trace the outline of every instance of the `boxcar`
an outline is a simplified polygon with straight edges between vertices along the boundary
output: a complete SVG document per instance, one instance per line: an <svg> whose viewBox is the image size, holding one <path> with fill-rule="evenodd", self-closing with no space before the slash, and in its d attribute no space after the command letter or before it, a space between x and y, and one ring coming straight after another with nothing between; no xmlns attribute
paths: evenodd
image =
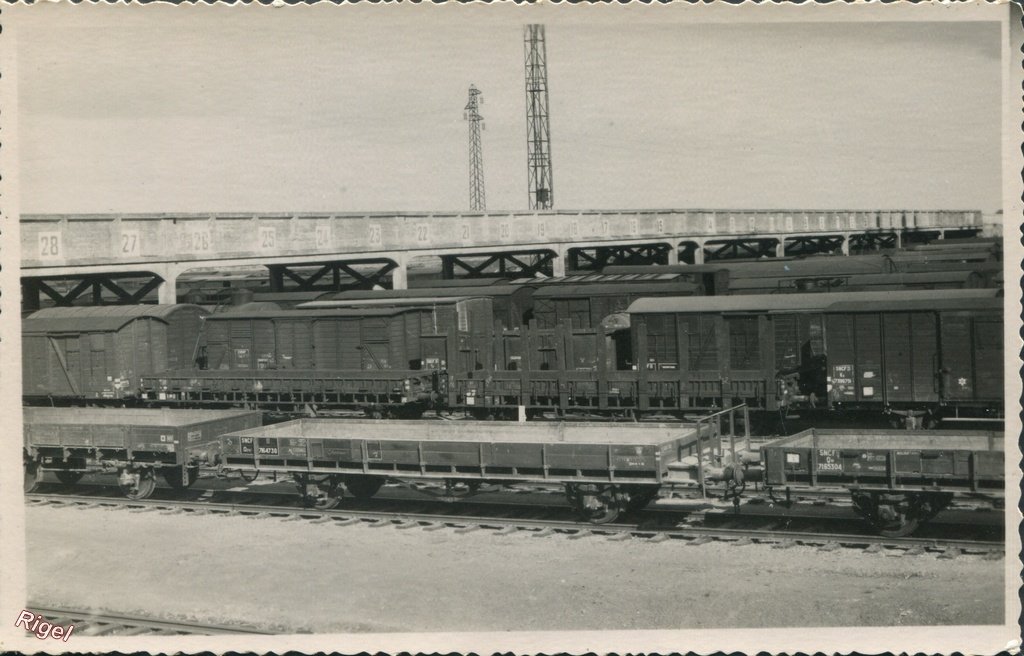
<svg viewBox="0 0 1024 656"><path fill-rule="evenodd" d="M359 308L363 301L352 301L350 306L339 309L322 309L331 303L315 303L288 310L273 311L265 308L247 311L245 307L208 317L206 324L207 367L214 370L287 369L314 370L333 370L442 369L454 364L460 353L454 345L457 331L469 333L488 329L490 323L490 301L486 298L436 298L396 299L382 303L369 303Z"/></svg>
<svg viewBox="0 0 1024 656"><path fill-rule="evenodd" d="M761 446L765 485L771 490L802 494L849 490L853 497L854 509L884 535L900 536L909 534L948 505L958 495L997 503L1005 495L1003 434L999 432L830 430L811 429Z"/></svg>
<svg viewBox="0 0 1024 656"><path fill-rule="evenodd" d="M142 380L144 399L155 404L181 407L243 405L284 413L353 409L362 410L376 416L417 417L430 406L443 386L439 371L450 367L471 370L483 367L481 350L472 344L483 341L490 324L490 299L456 297L441 299L400 299L379 305L338 309L249 310L250 304L208 317L206 324L204 370L185 369L158 372Z"/></svg>
<svg viewBox="0 0 1024 656"><path fill-rule="evenodd" d="M1002 301L997 290L947 290L941 295L910 291L717 297L708 299L640 299L630 307L634 351L639 366L641 390L651 397L680 395L679 404L703 406L717 399L739 398L768 409L795 406L840 409L879 409L902 416L927 418L952 408L975 411L980 416L1002 416Z"/></svg>
<svg viewBox="0 0 1024 656"><path fill-rule="evenodd" d="M167 368L193 368L199 352L201 328L205 310L193 305L138 305L132 306L64 307L39 310L22 321L23 358L23 393L28 400L65 398L72 399L123 400L137 396L141 377Z"/></svg>
<svg viewBox="0 0 1024 656"><path fill-rule="evenodd" d="M44 471L53 471L61 481L70 484L78 481L87 472L117 472L119 486L129 498L145 498L154 491L156 473L161 473L172 487L181 488L191 485L197 478L200 465L212 465L220 434L261 426L261 413L238 410L189 410L70 408L25 408L23 423L25 491L29 492L40 482Z"/></svg>

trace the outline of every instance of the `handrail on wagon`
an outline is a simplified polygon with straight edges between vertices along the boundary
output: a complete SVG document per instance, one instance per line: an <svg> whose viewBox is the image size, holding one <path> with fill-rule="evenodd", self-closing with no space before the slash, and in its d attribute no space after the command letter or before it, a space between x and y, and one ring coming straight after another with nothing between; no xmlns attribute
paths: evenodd
<svg viewBox="0 0 1024 656"><path fill-rule="evenodd" d="M750 450L751 442L749 408L745 402L697 418L696 422L697 432L697 458L698 480L700 481L702 498L706 498L703 458L704 450L704 434L706 425L711 441L711 455L721 457L722 418L728 418L728 433L730 454L733 466L738 464L736 453L736 412L742 412L744 436L746 449Z"/></svg>

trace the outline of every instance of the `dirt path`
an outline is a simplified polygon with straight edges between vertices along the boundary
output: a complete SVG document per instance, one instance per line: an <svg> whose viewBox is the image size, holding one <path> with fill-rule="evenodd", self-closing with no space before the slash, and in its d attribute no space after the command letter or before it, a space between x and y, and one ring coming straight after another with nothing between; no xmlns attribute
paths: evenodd
<svg viewBox="0 0 1024 656"><path fill-rule="evenodd" d="M190 516L33 506L26 509L29 595L35 603L147 614L164 618L250 624L287 632L563 630L818 626L862 626L1002 623L1003 562L972 556L943 561L932 555L901 557L844 550L823 553L810 548L773 549L759 544L739 547L713 543L693 548L674 540L658 543L494 534L485 530L460 535L449 530L427 531L218 516Z"/></svg>

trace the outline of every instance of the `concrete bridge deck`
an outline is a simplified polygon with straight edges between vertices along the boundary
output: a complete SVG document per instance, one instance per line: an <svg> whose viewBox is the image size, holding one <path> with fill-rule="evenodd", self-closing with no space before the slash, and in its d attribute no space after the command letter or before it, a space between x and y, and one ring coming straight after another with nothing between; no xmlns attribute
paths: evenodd
<svg viewBox="0 0 1024 656"><path fill-rule="evenodd" d="M677 260L679 245L688 244L697 249L699 262L705 245L760 240L774 243L779 255L786 252L786 241L829 236L838 239L846 250L851 236L876 233L900 235L906 232L982 229L982 214L975 211L925 211L655 210L647 211L562 211L507 213L347 213L117 214L30 214L20 216L22 277L41 278L120 272L149 272L161 277L160 302L173 302L175 279L192 268L389 260L397 266L392 271L395 287L404 287L409 263L413 258L552 251L555 275L564 272L567 255L582 249L643 244L668 245L670 264Z"/></svg>

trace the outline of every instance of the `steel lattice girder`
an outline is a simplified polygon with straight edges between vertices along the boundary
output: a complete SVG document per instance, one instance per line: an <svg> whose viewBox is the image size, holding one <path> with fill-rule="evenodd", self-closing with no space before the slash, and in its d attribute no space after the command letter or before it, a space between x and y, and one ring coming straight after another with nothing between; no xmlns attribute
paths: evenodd
<svg viewBox="0 0 1024 656"><path fill-rule="evenodd" d="M290 291L341 291L349 289L370 289L375 286L390 287L390 282L384 278L399 265L392 261L384 259L358 261L307 263L291 265L268 265L271 291L275 292ZM352 267L359 265L377 265L377 269L369 273L361 272ZM316 267L312 273L304 274L296 269L307 269ZM294 283L294 287L286 288L285 279ZM342 282L342 274L349 278L352 282ZM328 274L332 274L328 280L324 280Z"/></svg>
<svg viewBox="0 0 1024 656"><path fill-rule="evenodd" d="M567 268L571 270L578 270L597 271L606 266L619 265L633 265L668 264L668 255L671 247L667 244L655 243L577 248L569 249L568 254Z"/></svg>
<svg viewBox="0 0 1024 656"><path fill-rule="evenodd" d="M470 278L493 277L509 274L513 274L524 277L529 277L539 274L547 276L553 275L553 261L556 255L553 251L541 251L489 253L441 256L442 262L442 279L451 280L460 277ZM461 276L456 276L456 266L466 273ZM469 259L483 260L474 264Z"/></svg>
<svg viewBox="0 0 1024 656"><path fill-rule="evenodd" d="M84 274L68 276L37 278L30 277L22 278L22 303L25 311L40 309L40 294L46 295L56 306L71 306L87 292L91 290L91 301L88 305L130 305L143 303L148 295L156 290L163 281L163 277L147 272L129 272L123 273ZM108 292L114 296L104 298L104 291Z"/></svg>
<svg viewBox="0 0 1024 656"><path fill-rule="evenodd" d="M850 237L849 249L851 253L874 250L896 248L898 244L897 239L897 234L892 232L872 232L870 233L855 234Z"/></svg>
<svg viewBox="0 0 1024 656"><path fill-rule="evenodd" d="M941 231L933 230L909 230L902 233L902 242L905 244L925 244L940 239L942 235Z"/></svg>
<svg viewBox="0 0 1024 656"><path fill-rule="evenodd" d="M822 235L820 236L805 236L789 237L784 240L785 256L796 255L831 254L842 250L844 239L843 235Z"/></svg>
<svg viewBox="0 0 1024 656"><path fill-rule="evenodd" d="M704 244L705 261L725 259L773 257L777 255L776 249L780 239L774 238L739 238L735 239L711 240Z"/></svg>

